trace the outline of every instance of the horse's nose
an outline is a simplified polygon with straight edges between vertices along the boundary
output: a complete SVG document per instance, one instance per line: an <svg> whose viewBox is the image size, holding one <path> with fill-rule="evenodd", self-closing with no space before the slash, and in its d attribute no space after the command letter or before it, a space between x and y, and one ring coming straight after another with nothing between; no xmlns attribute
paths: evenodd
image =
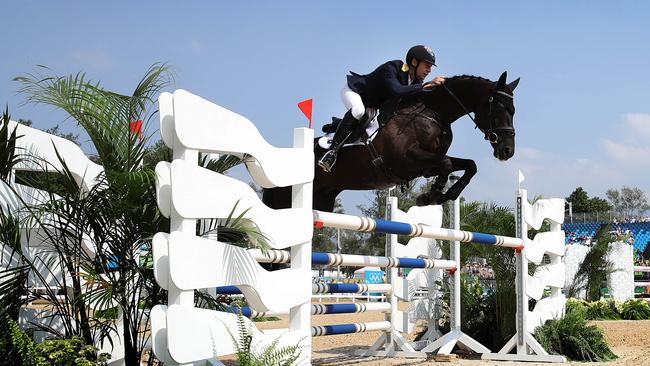
<svg viewBox="0 0 650 366"><path fill-rule="evenodd" d="M513 156L514 150L513 148L509 146L505 146L502 150L502 156L500 156L504 159L508 159Z"/></svg>

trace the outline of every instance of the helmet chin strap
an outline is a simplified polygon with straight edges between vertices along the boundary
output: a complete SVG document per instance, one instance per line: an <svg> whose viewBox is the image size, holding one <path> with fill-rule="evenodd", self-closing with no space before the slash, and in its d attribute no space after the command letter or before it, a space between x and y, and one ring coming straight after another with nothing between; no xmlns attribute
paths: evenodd
<svg viewBox="0 0 650 366"><path fill-rule="evenodd" d="M413 70L413 79L412 83L415 82L420 82L422 81L417 78L417 70L421 61L416 59L417 62L416 65Z"/></svg>

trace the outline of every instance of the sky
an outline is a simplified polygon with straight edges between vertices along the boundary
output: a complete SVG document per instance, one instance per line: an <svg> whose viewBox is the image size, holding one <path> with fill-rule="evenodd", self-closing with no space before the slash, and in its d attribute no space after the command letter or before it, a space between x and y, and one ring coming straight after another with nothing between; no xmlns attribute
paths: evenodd
<svg viewBox="0 0 650 366"><path fill-rule="evenodd" d="M255 1L58 2L24 1L3 4L2 56L0 60L0 102L8 104L13 119L31 119L37 128L45 129L59 124L64 131L77 133L80 127L52 107L24 103L25 96L17 93L18 85L12 78L38 71L37 65L44 65L60 76L82 71L112 91L130 94L151 63L164 62L172 67L175 83L169 90L182 88L244 116L253 121L269 143L279 147L290 147L293 128L308 125L295 103L308 98L314 98L314 128L319 129L331 116L345 113L339 94L349 70L366 74L385 61L403 58L410 45L427 44L435 51L438 66L430 76L469 74L496 80L503 71L508 71L508 81L521 77L515 96L516 153L512 159L501 163L492 156L491 148L466 116L453 124L455 138L448 155L476 160L478 172L464 192L465 198L513 205L519 168L524 173L529 194L564 198L580 185L592 196L604 197L606 189L632 185L650 194L650 28L648 24L650 2L566 1L430 1L411 2L393 1ZM347 211L354 213L358 204L365 204L370 194L361 192L346 192L340 196ZM245 173L234 171L235 175L247 180Z"/></svg>

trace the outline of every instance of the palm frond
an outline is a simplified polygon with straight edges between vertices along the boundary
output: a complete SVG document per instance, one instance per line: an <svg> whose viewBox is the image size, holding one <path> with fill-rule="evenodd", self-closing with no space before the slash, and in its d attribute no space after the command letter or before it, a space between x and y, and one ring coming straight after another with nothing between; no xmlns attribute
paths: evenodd
<svg viewBox="0 0 650 366"><path fill-rule="evenodd" d="M242 163L251 157L248 155L244 155L243 157L239 157L234 155L222 155L215 159L211 159L210 155L204 154L200 154L199 165L205 168L213 171L219 173L223 174L230 169Z"/></svg>
<svg viewBox="0 0 650 366"><path fill-rule="evenodd" d="M15 166L19 164L22 160L16 148L16 140L23 136L17 136L17 127L10 131L9 125L10 117L7 106L0 121L1 126L0 129L0 179L7 181L10 174Z"/></svg>
<svg viewBox="0 0 650 366"><path fill-rule="evenodd" d="M105 169L122 171L136 169L141 163L148 137L134 133L131 129L130 123L137 120L150 121L155 112L146 114L160 90L170 83L169 71L166 65L155 64L151 66L136 89L133 96L127 96L104 90L100 84L89 81L83 72L63 77L51 75L30 74L13 79L21 84L19 92L26 94L28 102L47 104L62 109L87 132L97 150L98 155ZM51 73L50 69L44 68L46 72ZM145 124L144 131L148 128Z"/></svg>

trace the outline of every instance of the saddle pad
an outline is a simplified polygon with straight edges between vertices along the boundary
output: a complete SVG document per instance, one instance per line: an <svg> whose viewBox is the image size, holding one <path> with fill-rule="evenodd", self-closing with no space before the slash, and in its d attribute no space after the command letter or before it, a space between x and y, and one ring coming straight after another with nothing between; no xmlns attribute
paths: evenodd
<svg viewBox="0 0 650 366"><path fill-rule="evenodd" d="M370 141L374 140L377 134L375 133L379 128L379 124L376 117L367 125L365 130L366 134L370 137ZM318 139L318 144L321 148L325 149L329 149L331 144L332 139L335 133L328 133ZM349 141L344 144L342 148L349 146L364 145L363 141L359 138L353 141Z"/></svg>

